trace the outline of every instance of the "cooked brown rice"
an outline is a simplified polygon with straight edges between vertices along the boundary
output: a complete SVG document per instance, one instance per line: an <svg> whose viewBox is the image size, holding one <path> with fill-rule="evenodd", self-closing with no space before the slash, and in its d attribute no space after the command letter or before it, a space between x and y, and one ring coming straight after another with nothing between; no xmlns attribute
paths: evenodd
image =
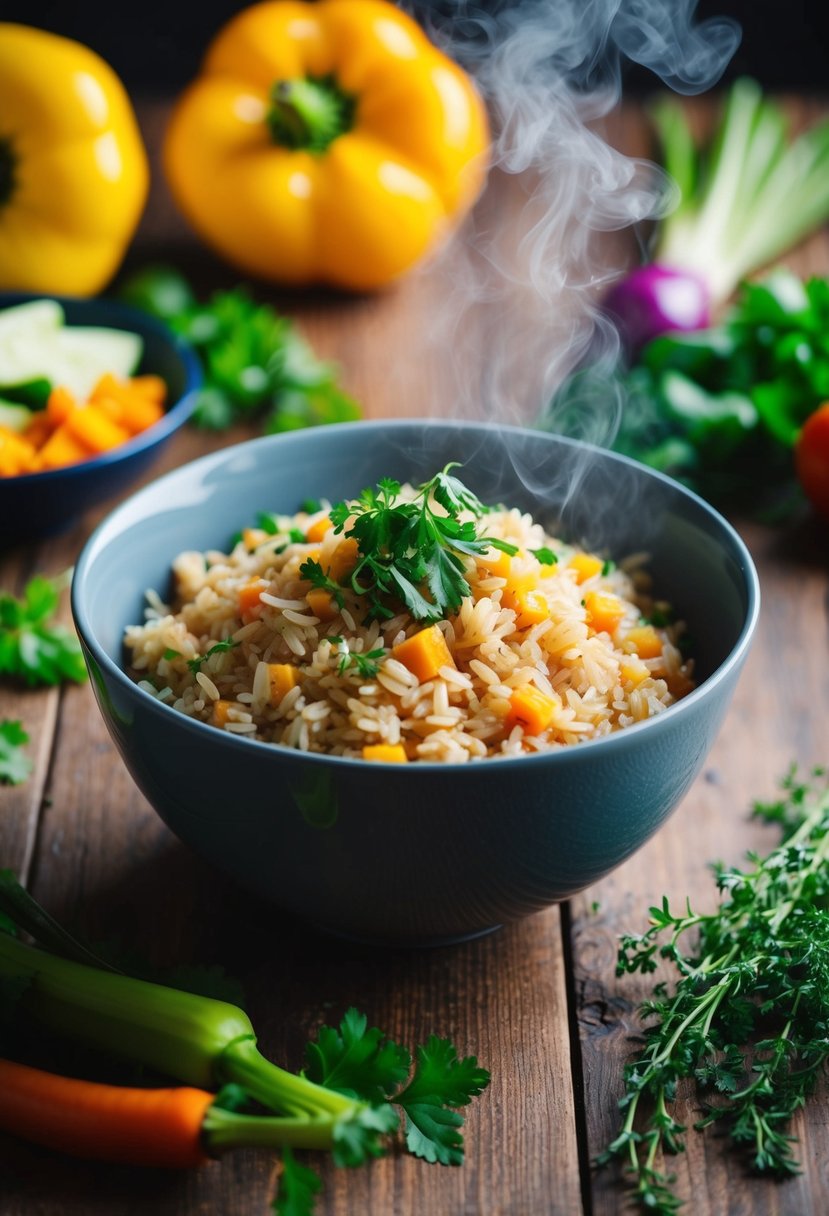
<svg viewBox="0 0 829 1216"><path fill-rule="evenodd" d="M128 627L125 637L132 673L146 691L184 714L244 737L310 752L368 758L452 762L538 752L599 737L660 713L693 688L691 668L678 647L683 625L662 623L670 618L668 606L653 600L640 555L616 566L551 536L527 514L507 509L486 515L486 533L518 545L519 553L511 558L491 548L483 558L469 558L466 575L471 592L455 615L438 622L450 659L423 680L394 651L406 639L428 627L403 611L388 621L365 621L365 605L350 588L343 588L344 606L324 621L309 605L310 583L299 576L300 565L311 556L326 570L343 537L330 528L317 543L294 543L289 532L324 526L325 511L278 518L276 535L250 528L229 552L183 552L173 561L174 589L169 606L149 591L145 624ZM515 709L529 700L542 705L541 717ZM551 549L558 561L544 565L531 551ZM351 656L384 653L360 664ZM528 588L534 612L523 611ZM220 641L231 647L208 652Z"/></svg>

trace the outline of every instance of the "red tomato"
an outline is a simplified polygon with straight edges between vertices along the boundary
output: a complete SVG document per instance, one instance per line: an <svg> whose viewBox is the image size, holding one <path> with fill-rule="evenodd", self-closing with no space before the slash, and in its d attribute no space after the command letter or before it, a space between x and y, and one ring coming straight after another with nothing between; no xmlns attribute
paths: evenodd
<svg viewBox="0 0 829 1216"><path fill-rule="evenodd" d="M802 429L795 448L795 466L802 488L818 513L829 520L829 402L825 402L808 418Z"/></svg>

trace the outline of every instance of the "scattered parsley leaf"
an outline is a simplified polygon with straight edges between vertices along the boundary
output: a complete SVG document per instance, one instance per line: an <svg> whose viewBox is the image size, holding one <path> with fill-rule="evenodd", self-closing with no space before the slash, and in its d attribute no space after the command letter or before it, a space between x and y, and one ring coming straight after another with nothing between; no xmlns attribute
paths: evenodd
<svg viewBox="0 0 829 1216"><path fill-rule="evenodd" d="M18 720L2 720L0 724L0 783L21 784L29 777L33 768L33 762L23 751L23 745L29 742L29 737Z"/></svg>
<svg viewBox="0 0 829 1216"><path fill-rule="evenodd" d="M290 1147L285 1145L282 1156L282 1168L277 1195L272 1205L272 1209L276 1216L312 1216L315 1208L315 1197L322 1185L322 1180L313 1170L297 1162Z"/></svg>
<svg viewBox="0 0 829 1216"><path fill-rule="evenodd" d="M603 562L601 573L602 577L606 577L615 570L615 563L611 560L608 559Z"/></svg>
<svg viewBox="0 0 829 1216"><path fill-rule="evenodd" d="M339 608L343 608L345 602L343 592L338 583L332 579L323 569L320 563L314 559L308 559L301 564L299 571L300 577L310 582L313 587L327 591Z"/></svg>
<svg viewBox="0 0 829 1216"><path fill-rule="evenodd" d="M163 653L163 659L169 661L179 657L181 657L181 652L173 648L167 648Z"/></svg>
<svg viewBox="0 0 829 1216"><path fill-rule="evenodd" d="M547 547L543 547L536 549L529 549L530 553L534 555L540 564L551 566L557 564L558 558L556 554Z"/></svg>
<svg viewBox="0 0 829 1216"><path fill-rule="evenodd" d="M351 1007L346 1012L337 1029L326 1026L321 1027L317 1039L306 1044L306 1074L312 1081L342 1093L376 1103L383 1103L388 1095L406 1080L412 1062L408 1051L385 1037L377 1028L367 1028L367 1017Z"/></svg>
<svg viewBox="0 0 829 1216"><path fill-rule="evenodd" d="M216 643L208 649L204 655L187 661L188 668L194 673L198 672L205 661L215 654L226 652L240 645L240 642L232 639L228 639Z"/></svg>
<svg viewBox="0 0 829 1216"><path fill-rule="evenodd" d="M0 593L0 673L21 679L30 686L60 684L64 679L82 683L87 677L80 645L73 631L53 620L67 575L53 581L37 574L25 587L23 597L19 599L8 593Z"/></svg>

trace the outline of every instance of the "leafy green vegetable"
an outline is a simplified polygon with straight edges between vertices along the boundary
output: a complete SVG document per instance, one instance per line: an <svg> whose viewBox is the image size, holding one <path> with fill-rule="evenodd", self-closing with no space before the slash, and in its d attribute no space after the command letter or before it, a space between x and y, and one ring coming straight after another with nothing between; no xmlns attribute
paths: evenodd
<svg viewBox="0 0 829 1216"><path fill-rule="evenodd" d="M18 720L2 720L0 724L0 783L21 784L27 779L33 768L33 763L23 750L23 746L29 742L29 737Z"/></svg>
<svg viewBox="0 0 829 1216"><path fill-rule="evenodd" d="M625 406L615 448L681 480L708 497L723 504L763 511L776 502L785 511L801 500L796 491L792 450L803 423L829 394L829 281L817 277L805 283L787 271L778 270L761 282L745 284L719 327L685 336L662 336L645 347L634 367L618 376ZM563 394L583 392L591 373L586 370L566 386Z"/></svg>
<svg viewBox="0 0 829 1216"><path fill-rule="evenodd" d="M395 603L401 600L416 620L435 621L458 609L470 590L464 574L465 557L482 555L491 546L514 555L518 548L502 540L478 535L478 522L488 510L466 486L449 472L457 464L451 464L419 487L414 501L397 501L401 483L389 478L381 479L376 488L364 488L356 501L336 503L329 513L336 532L357 539L358 560L349 578L352 591L368 600L368 619L390 619L396 614ZM473 514L473 520L460 521L462 511ZM304 573L312 563L305 563L299 573ZM447 513L435 510L435 503ZM319 580L321 570L312 574Z"/></svg>
<svg viewBox="0 0 829 1216"><path fill-rule="evenodd" d="M195 673L199 671L203 663L208 659L215 654L227 652L238 646L240 643L232 639L228 639L216 643L209 648L204 655L195 658L187 661L187 665L191 672ZM165 651L165 657L177 657L177 652L173 652L168 655Z"/></svg>
<svg viewBox="0 0 829 1216"><path fill-rule="evenodd" d="M328 591L339 608L343 607L345 602L341 586L327 574L318 561L314 559L308 559L301 564L299 571L300 577L310 582L313 587Z"/></svg>
<svg viewBox="0 0 829 1216"><path fill-rule="evenodd" d="M278 1192L272 1206L273 1212L278 1216L312 1216L315 1205L315 1197L322 1185L322 1180L314 1171L298 1163L290 1147L286 1146L283 1151L282 1166Z"/></svg>
<svg viewBox="0 0 829 1216"><path fill-rule="evenodd" d="M753 1168L783 1176L799 1172L788 1125L811 1094L829 1059L829 777L826 769L815 769L808 781L799 780L793 768L783 782L783 798L770 805L756 804L754 813L781 828L783 841L765 857L750 855L750 867L744 871L718 864L713 867L721 898L717 910L707 915L672 911L667 898L650 910L651 925L643 935L626 935L621 942L616 973L654 972L659 958L669 960L678 974L673 986L660 982L639 1012L654 1022L645 1030L645 1048L625 1067L624 1120L619 1133L598 1160L621 1159L641 1210L663 1216L676 1211L681 1205L672 1188L673 1179L657 1166L658 1154L682 1150L686 1129L670 1113L679 1082L693 1079L708 1108L696 1127L719 1124L745 1153ZM693 945L683 945L687 933L693 933Z"/></svg>
<svg viewBox="0 0 829 1216"><path fill-rule="evenodd" d="M87 675L79 642L73 632L52 620L57 609L61 592L68 576L53 580L38 575L28 582L20 599L8 593L0 593L0 673L21 679L28 685L53 685L65 680L83 682Z"/></svg>
<svg viewBox="0 0 829 1216"><path fill-rule="evenodd" d="M204 428L222 430L240 421L261 419L264 431L270 433L354 419L361 415L357 404L338 386L336 368L318 359L291 319L278 315L270 305L256 303L244 288L217 292L204 304L198 304L185 278L167 266L145 267L126 282L121 293L128 302L160 318L194 346L202 361L205 382L197 401L193 420Z"/></svg>

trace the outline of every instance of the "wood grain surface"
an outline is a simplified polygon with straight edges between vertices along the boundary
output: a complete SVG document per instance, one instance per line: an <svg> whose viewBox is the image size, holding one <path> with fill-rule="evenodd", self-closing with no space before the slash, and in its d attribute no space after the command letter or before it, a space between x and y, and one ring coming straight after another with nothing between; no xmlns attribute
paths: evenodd
<svg viewBox="0 0 829 1216"><path fill-rule="evenodd" d="M601 1216L626 1210L623 1185L614 1171L594 1173L590 1160L615 1133L622 1064L636 1044L635 1006L645 991L640 978L614 976L616 935L644 927L648 907L665 894L703 910L716 899L708 861L739 862L749 848L769 848L775 835L747 817L752 799L770 797L792 759L803 765L829 762L829 542L826 531L804 516L785 529L741 528L762 576L763 607L759 632L725 725L703 773L671 820L645 848L604 881L571 901L465 945L429 951L380 952L322 938L242 893L178 844L137 791L109 739L88 686L42 691L0 690L0 717L21 718L32 738L33 777L21 787L0 789L0 864L16 869L51 912L95 941L116 941L159 968L183 961L220 964L242 981L264 1052L296 1069L309 1031L355 1004L389 1032L410 1045L432 1032L452 1036L462 1054L473 1053L493 1072L492 1086L470 1108L466 1127L467 1161L461 1169L433 1167L399 1154L353 1172L324 1167L323 1216ZM471 410L484 374L487 318L474 307L460 317L450 339L439 327L461 271L455 250L392 290L371 299L268 296L297 318L319 352L340 362L345 382L371 417L420 416ZM268 1154L243 1152L186 1175L78 1163L4 1138L0 1138L0 1216L265 1216L276 1169ZM688 1151L672 1164L690 1216L816 1216L829 1210L829 1104L825 1088L796 1121L803 1173L783 1185L750 1176L715 1136L689 1135ZM235 276L189 239L156 175L150 204L129 264L174 257L204 288L232 283ZM53 575L71 566L99 511L59 538L11 551L0 558L0 587L18 592L35 570ZM208 437L191 430L177 437L151 476L245 433ZM795 259L798 270L829 273L829 247L817 237ZM616 124L615 137L632 152L643 149L643 120L630 111ZM149 105L140 114L149 146L156 149L164 109ZM486 205L509 217L516 202L495 189Z"/></svg>

